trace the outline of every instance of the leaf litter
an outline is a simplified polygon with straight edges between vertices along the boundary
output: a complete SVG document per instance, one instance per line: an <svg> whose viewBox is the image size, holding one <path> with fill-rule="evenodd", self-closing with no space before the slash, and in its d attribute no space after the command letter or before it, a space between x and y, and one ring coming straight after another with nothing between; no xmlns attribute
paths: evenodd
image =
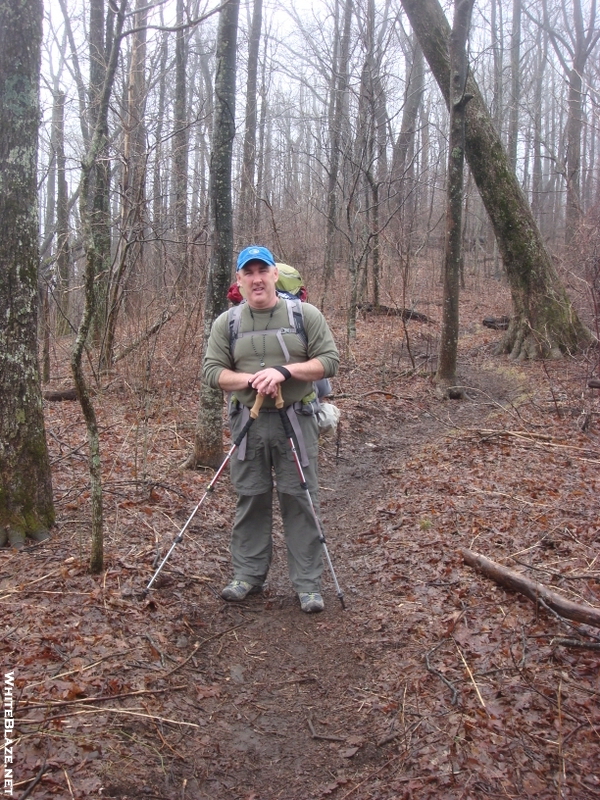
<svg viewBox="0 0 600 800"><path fill-rule="evenodd" d="M0 550L0 616L4 668L15 675L16 724L13 771L16 797L57 798L284 800L434 798L592 798L600 796L600 653L560 642L594 643L600 631L569 622L485 579L464 564L458 550L467 547L524 574L581 604L600 606L600 469L600 399L585 387L591 366L584 356L557 363L514 365L492 354L498 336L478 324L482 310L474 294L463 294L460 368L470 399L457 403L436 400L427 359L435 348L435 325L410 323L411 351L424 368L412 371L397 318L364 317L351 348L343 344L343 317L331 316L343 354L335 401L343 413L338 437L323 441L320 467L321 505L330 551L348 610L340 608L330 576L324 572L325 613L303 616L289 584L280 522L276 515L274 559L266 592L239 604L224 604L218 592L230 577L228 539L235 500L227 475L216 485L146 599L141 593L213 474L179 469L192 447L198 385L199 345L181 349L182 331L163 333L154 350L150 378L142 352L139 365L123 362L108 387L96 396L103 448L106 570L98 577L87 572L90 524L85 431L77 403L46 403L58 523L51 541L19 551ZM68 375L68 346L58 351L58 374ZM499 292L495 310L502 314L508 300Z"/></svg>

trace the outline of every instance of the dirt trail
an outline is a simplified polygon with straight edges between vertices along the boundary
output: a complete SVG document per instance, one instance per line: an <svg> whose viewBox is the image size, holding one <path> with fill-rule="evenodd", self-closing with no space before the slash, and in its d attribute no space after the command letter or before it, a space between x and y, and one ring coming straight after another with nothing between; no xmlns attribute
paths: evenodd
<svg viewBox="0 0 600 800"><path fill-rule="evenodd" d="M467 332L461 361L470 400L444 403L436 401L428 375L405 377L393 352L382 383L378 363L386 322L377 321L361 338L356 367L345 366L336 384L343 416L340 438L324 441L321 454L321 501L330 552L347 606L343 611L326 568L324 576L325 612L302 615L289 583L279 525L267 591L240 604L224 604L217 592L231 576L227 544L234 500L228 479L218 484L146 601L140 596L158 552L164 554L210 477L176 469L189 449L195 409L193 392L149 395L136 409L137 395L114 387L100 402L104 439L112 448L106 477L107 571L97 578L87 572L88 489L81 449L85 436L77 410L64 405L48 408L60 525L52 541L22 553L0 551L1 618L7 668L15 670L19 717L14 767L19 793L41 774L30 798L142 800L395 800L399 798L570 797L585 800L599 795L600 683L597 652L558 646L557 637L578 635L527 600L504 592L468 569L457 554L460 546L474 547L490 557L527 571L580 602L599 604L597 499L600 493L596 399L582 395L586 364L516 368L492 357L489 335L473 325ZM584 402L591 422L585 433L578 428ZM145 483L130 474L145 467Z"/></svg>

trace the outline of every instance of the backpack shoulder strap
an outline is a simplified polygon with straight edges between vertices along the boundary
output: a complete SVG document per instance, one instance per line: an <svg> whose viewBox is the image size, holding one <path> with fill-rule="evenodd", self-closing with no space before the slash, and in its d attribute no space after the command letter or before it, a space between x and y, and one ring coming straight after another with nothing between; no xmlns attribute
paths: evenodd
<svg viewBox="0 0 600 800"><path fill-rule="evenodd" d="M294 329L296 334L302 341L306 347L308 344L308 337L305 329L303 307L301 300L298 298L285 298L286 306L287 304L290 327Z"/></svg>
<svg viewBox="0 0 600 800"><path fill-rule="evenodd" d="M239 332L241 321L241 316L243 308L243 303L231 307L228 311L229 344L230 353L233 358L233 352L236 340L239 336Z"/></svg>

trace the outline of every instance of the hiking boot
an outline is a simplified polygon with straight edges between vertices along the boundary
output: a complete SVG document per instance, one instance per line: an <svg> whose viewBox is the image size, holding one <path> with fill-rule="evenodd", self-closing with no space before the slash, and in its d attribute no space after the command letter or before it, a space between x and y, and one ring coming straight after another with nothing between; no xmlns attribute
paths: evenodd
<svg viewBox="0 0 600 800"><path fill-rule="evenodd" d="M248 582L239 580L233 580L222 590L221 595L222 598L228 601L239 601L243 600L249 595L260 593L264 587L262 585L253 585Z"/></svg>
<svg viewBox="0 0 600 800"><path fill-rule="evenodd" d="M319 612L324 610L324 602L320 593L314 592L309 593L299 593L298 595L302 611L306 613L312 613Z"/></svg>

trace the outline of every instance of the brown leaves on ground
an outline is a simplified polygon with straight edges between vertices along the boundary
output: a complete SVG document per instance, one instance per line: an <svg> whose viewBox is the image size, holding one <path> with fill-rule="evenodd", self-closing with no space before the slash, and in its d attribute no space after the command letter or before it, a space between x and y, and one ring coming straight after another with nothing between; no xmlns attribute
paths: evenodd
<svg viewBox="0 0 600 800"><path fill-rule="evenodd" d="M581 604L600 605L600 514L599 396L585 387L591 368L584 357L549 365L515 365L491 354L498 335L478 322L487 313L504 314L507 300L479 309L467 293L463 300L460 365L469 400L438 402L426 367L435 348L436 306L425 309L432 323L409 322L411 352L424 371L412 372L400 319L366 316L350 349L342 343L343 317L335 318L344 364L334 389L343 414L339 438L324 441L321 457L321 501L331 557L348 607L343 612L326 567L324 578L325 613L302 615L287 578L284 544L277 521L274 559L267 591L240 604L225 604L217 594L230 576L228 542L234 499L226 474L205 502L147 598L142 592L212 475L178 470L192 448L200 349L181 344L188 332L166 326L153 353L140 354L139 365L123 361L109 386L96 397L102 440L107 564L103 576L88 574L89 500L86 436L77 404L46 404L59 525L52 540L22 552L0 551L1 636L5 671L14 671L17 720L12 764L15 794L36 798L124 798L276 800L527 797L589 799L600 796L599 652L560 644L560 640L597 643L600 631L566 623L522 597L508 593L465 566L457 551L465 546L528 575Z"/></svg>

